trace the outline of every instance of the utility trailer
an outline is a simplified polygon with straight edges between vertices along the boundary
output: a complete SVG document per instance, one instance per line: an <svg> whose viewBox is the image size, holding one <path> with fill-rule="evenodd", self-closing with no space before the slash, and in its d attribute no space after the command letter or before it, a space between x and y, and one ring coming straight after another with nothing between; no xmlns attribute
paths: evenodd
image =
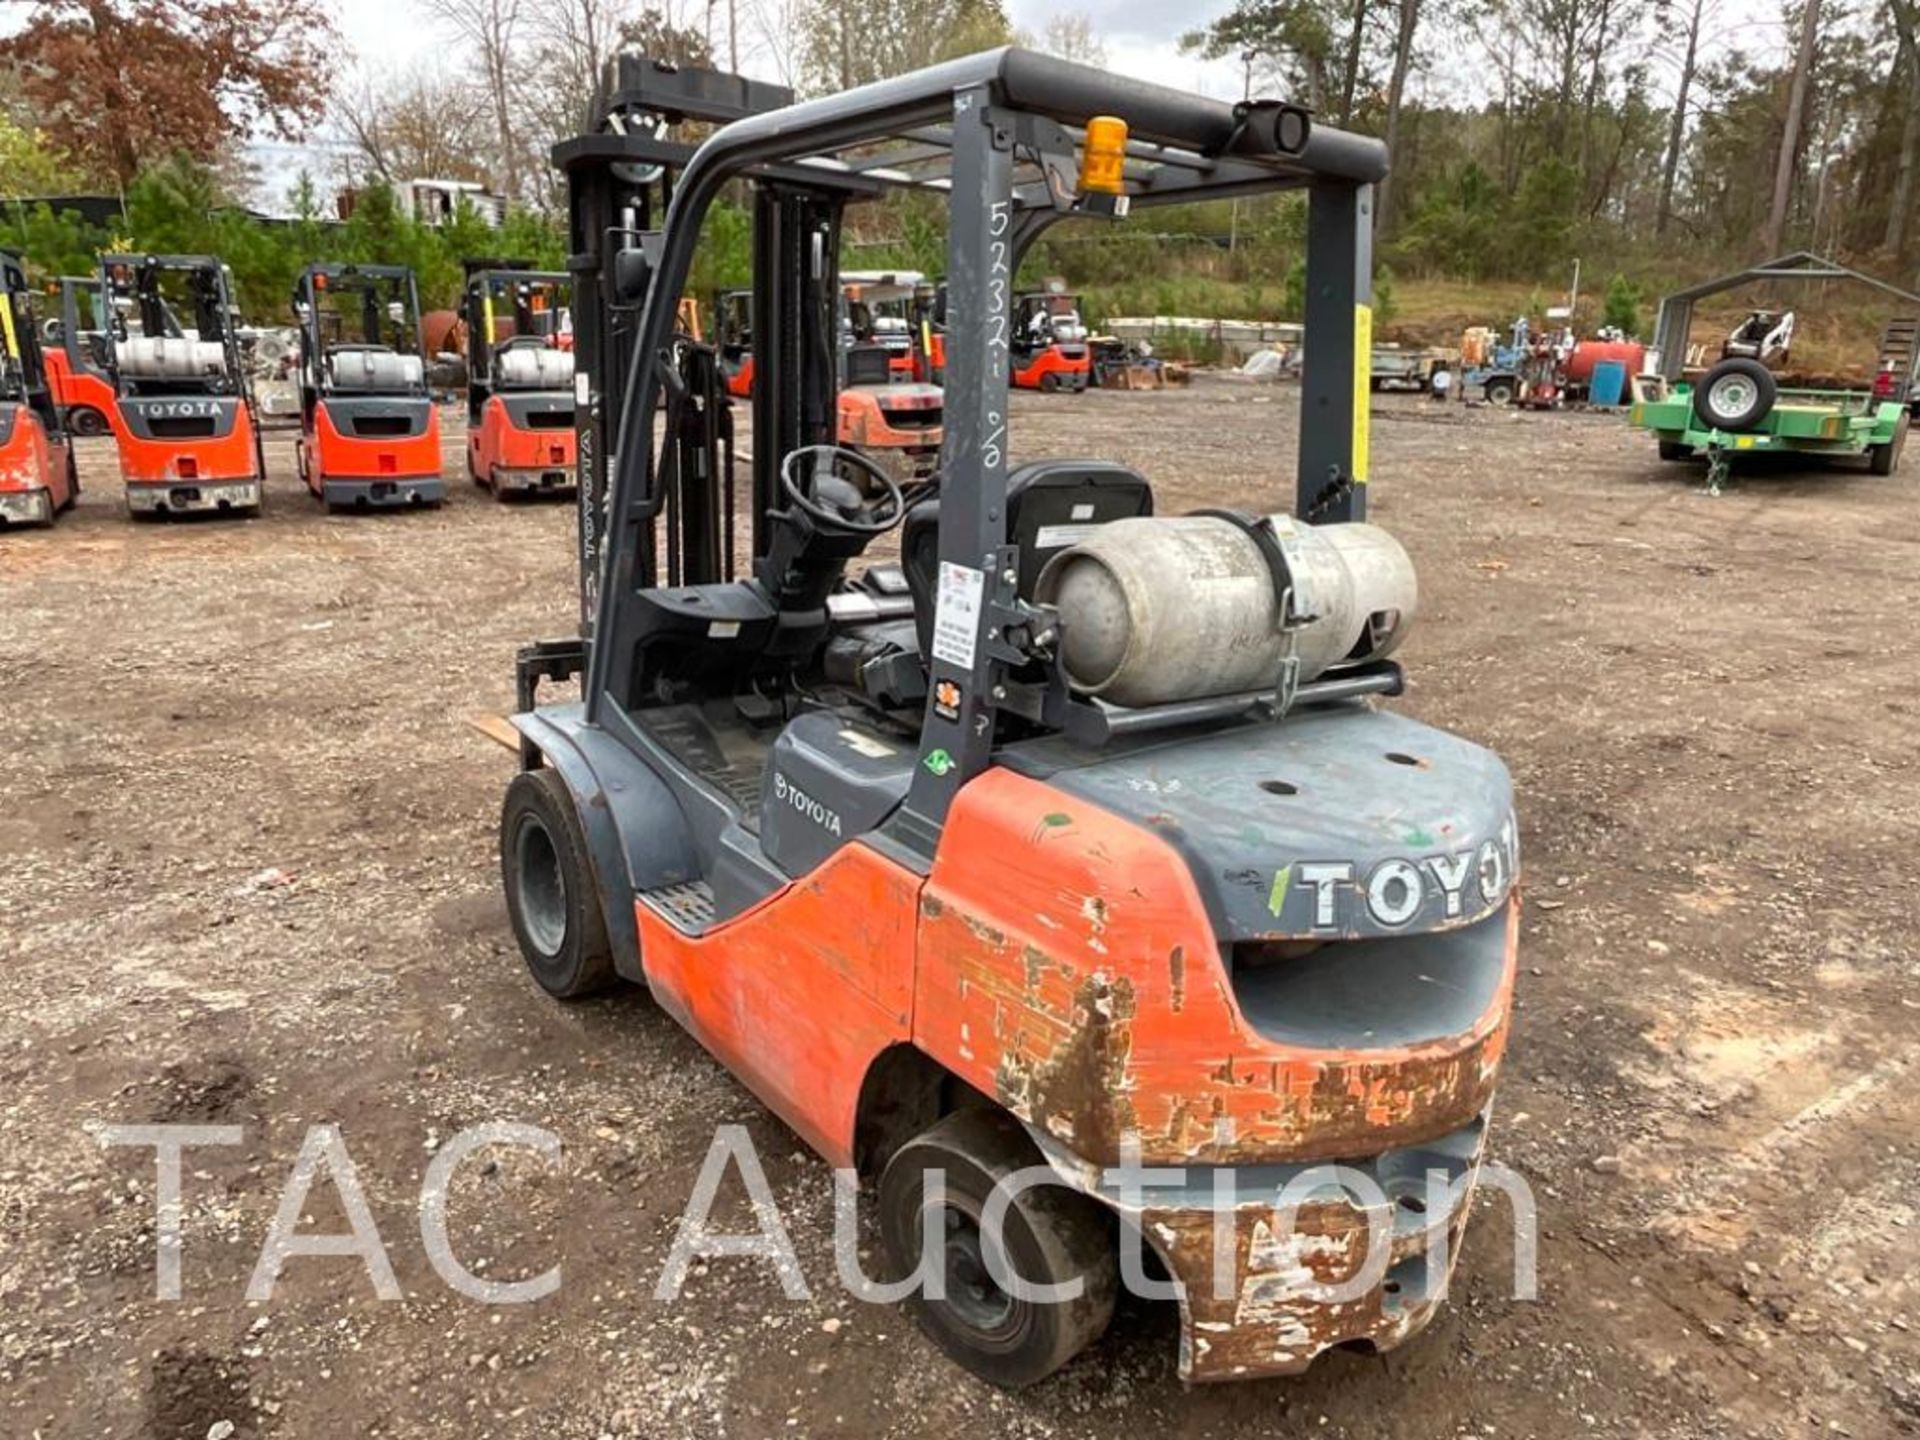
<svg viewBox="0 0 1920 1440"><path fill-rule="evenodd" d="M1695 302L1745 284L1845 280L1865 284L1920 308L1920 296L1808 252L1798 252L1673 293L1662 300L1656 324L1655 375L1640 381L1629 422L1654 434L1662 461L1707 460L1709 489L1719 492L1735 460L1762 455L1790 455L1816 461L1863 459L1873 475L1890 477L1900 465L1912 421L1904 395L1866 385L1856 388L1782 386L1770 365L1785 358L1793 329L1793 314L1753 310L1721 345L1718 361L1700 373L1685 370ZM1915 359L1910 350L1904 357L1910 376Z"/></svg>
<svg viewBox="0 0 1920 1440"><path fill-rule="evenodd" d="M889 1265L923 1280L909 1304L932 1340L967 1369L1010 1387L1048 1375L1100 1336L1131 1255L1163 1266L1180 1306L1180 1374L1199 1381L1297 1372L1333 1345L1389 1349L1419 1332L1440 1305L1469 1212L1509 1023L1518 920L1512 783L1489 751L1374 705L1404 684L1391 655L1418 603L1405 551L1365 522L1371 208L1385 147L1268 100L1236 106L1009 48L806 102L740 77L622 57L605 102L624 120L556 147L568 184L580 369L579 634L529 645L517 662L519 765L501 809L500 858L509 919L533 980L557 999L639 984L827 1160L871 1182ZM1150 478L1102 458L1014 462L1009 427L1011 281L1026 250L1056 222L1119 224L1131 210L1291 189L1308 193L1309 353L1295 484L1251 513L1157 516ZM845 207L902 188L948 206L947 425L938 480L907 487L836 441L836 262ZM730 405L714 349L673 337L703 218L724 191L753 210L754 449L737 485ZM1313 1181L1334 1160L1381 1197L1377 1203ZM1301 1177L1307 1196L1277 1231L1276 1187ZM689 121L717 127L696 147L678 134ZM897 531L900 561L866 555ZM580 699L541 691L578 678Z"/></svg>

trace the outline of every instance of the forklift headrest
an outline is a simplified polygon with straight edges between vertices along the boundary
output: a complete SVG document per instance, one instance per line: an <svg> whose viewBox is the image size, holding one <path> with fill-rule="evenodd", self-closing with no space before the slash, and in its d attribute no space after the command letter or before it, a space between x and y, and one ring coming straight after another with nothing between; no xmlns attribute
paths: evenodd
<svg viewBox="0 0 1920 1440"><path fill-rule="evenodd" d="M225 366L225 352L221 343L166 336L134 336L118 342L116 349L117 362L123 377L139 380L189 380L223 375Z"/></svg>
<svg viewBox="0 0 1920 1440"><path fill-rule="evenodd" d="M555 349L513 345L496 354L495 369L498 384L503 388L522 390L568 390L572 386L575 370L574 356L571 352Z"/></svg>

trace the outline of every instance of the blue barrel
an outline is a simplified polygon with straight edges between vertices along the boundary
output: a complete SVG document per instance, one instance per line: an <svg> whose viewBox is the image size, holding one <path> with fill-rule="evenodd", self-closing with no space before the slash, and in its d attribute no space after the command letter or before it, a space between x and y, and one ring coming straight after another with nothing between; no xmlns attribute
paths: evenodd
<svg viewBox="0 0 1920 1440"><path fill-rule="evenodd" d="M1624 363L1617 360L1603 360L1595 363L1590 383L1589 398L1591 404L1602 407L1616 407L1622 404L1627 380L1627 371Z"/></svg>

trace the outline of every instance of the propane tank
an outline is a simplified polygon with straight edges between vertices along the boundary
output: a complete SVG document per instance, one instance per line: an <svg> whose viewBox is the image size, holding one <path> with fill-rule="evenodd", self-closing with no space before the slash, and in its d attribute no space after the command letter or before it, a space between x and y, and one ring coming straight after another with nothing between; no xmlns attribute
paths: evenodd
<svg viewBox="0 0 1920 1440"><path fill-rule="evenodd" d="M1417 578L1407 553L1387 531L1362 523L1310 526L1278 514L1264 521L1277 544L1285 583L1277 585L1274 560L1247 524L1219 516L1143 517L1111 521L1047 563L1036 583L1035 599L1057 607L1063 623L1062 664L1074 690L1129 708L1278 687L1289 652L1298 660L1297 682L1312 680L1334 666L1384 658L1396 648L1412 622L1417 602Z"/></svg>

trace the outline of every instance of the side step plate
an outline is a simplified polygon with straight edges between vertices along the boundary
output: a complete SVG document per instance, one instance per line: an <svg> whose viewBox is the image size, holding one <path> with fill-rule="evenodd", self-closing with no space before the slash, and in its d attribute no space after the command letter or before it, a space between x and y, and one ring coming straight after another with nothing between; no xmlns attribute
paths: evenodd
<svg viewBox="0 0 1920 1440"><path fill-rule="evenodd" d="M716 914L714 892L706 881L691 881L638 892L637 898L685 934L698 935L713 923Z"/></svg>

